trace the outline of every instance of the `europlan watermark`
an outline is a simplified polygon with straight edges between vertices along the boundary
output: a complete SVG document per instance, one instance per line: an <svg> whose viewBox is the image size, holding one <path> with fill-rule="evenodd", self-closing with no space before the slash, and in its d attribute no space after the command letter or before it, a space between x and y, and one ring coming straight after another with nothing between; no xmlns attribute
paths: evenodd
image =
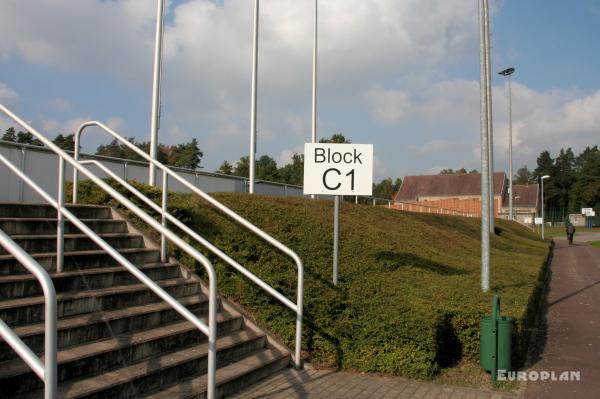
<svg viewBox="0 0 600 399"><path fill-rule="evenodd" d="M498 370L497 375L497 381L570 381L580 381L581 377L581 371L559 371L561 372L553 371L516 371Z"/></svg>

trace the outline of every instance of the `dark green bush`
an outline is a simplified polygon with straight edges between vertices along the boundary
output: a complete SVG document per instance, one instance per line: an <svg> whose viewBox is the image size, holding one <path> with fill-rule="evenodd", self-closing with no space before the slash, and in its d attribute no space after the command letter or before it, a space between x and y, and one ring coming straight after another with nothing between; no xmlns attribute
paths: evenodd
<svg viewBox="0 0 600 399"><path fill-rule="evenodd" d="M333 202L326 201L239 194L219 194L215 197L296 251L303 260L305 268L305 327L303 333L303 348L312 362L328 366L417 377L430 377L442 367L451 366L463 358L479 359L479 318L489 312L492 293L482 294L480 287L480 267L479 220L448 216L408 213L376 207L343 203L341 217L340 277L338 287L331 284ZM498 234L492 238L491 269L492 292L500 294L502 302L502 313L515 318L514 355L516 363L523 361L527 341L543 285L544 265L550 244L538 240L530 231L516 224L497 221ZM219 248L295 302L297 271L291 260L198 198L172 192L169 196L169 210ZM207 254L216 266L220 292L246 309L258 321L292 347L295 333L295 315L214 256ZM83 202L108 203L110 199L85 181L81 186L80 198ZM157 201L161 201L158 190L136 183L136 187ZM196 263L176 250L180 260L192 268Z"/></svg>

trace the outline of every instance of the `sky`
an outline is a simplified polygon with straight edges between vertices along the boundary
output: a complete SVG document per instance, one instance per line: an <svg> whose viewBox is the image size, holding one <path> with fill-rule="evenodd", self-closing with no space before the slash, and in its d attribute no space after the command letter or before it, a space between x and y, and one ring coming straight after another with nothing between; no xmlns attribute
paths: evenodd
<svg viewBox="0 0 600 399"><path fill-rule="evenodd" d="M479 60L478 0L319 0L318 103L318 138L340 132L355 143L374 144L374 179L436 173L445 168L480 169ZM100 120L125 136L149 141L156 0L1 0L0 5L0 102L21 116L48 137L71 133L85 120ZM534 169L538 154L548 149L554 157L561 148L572 147L576 154L586 147L600 144L600 56L600 0L490 0L495 170L508 171L508 101L506 79L496 73L508 67L516 68L512 83L514 171L525 164ZM253 13L253 0L168 0L164 42L161 121L158 141L171 144L197 139L204 154L202 165L207 171L215 171L224 160L234 163L249 152ZM313 25L313 0L260 0L257 155L269 154L282 166L310 140ZM84 151L92 152L109 138L98 131L84 136ZM0 115L0 131L14 124Z"/></svg>

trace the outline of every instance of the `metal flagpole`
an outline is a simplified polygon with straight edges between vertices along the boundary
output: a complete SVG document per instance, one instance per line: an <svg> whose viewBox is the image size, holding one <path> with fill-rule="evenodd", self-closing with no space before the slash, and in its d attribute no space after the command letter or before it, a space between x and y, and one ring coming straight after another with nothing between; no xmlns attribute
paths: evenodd
<svg viewBox="0 0 600 399"><path fill-rule="evenodd" d="M315 0L314 9L314 26L313 49L313 70L312 93L312 131L311 142L316 144L317 138L317 59L318 53L317 49L318 27L318 0ZM312 193L311 197L313 200L316 196Z"/></svg>
<svg viewBox="0 0 600 399"><path fill-rule="evenodd" d="M250 143L249 166L249 193L253 195L255 184L255 162L257 133L256 125L257 115L257 81L258 47L259 19L259 0L255 0L254 21L253 48L253 59L252 82L251 107L251 132Z"/></svg>
<svg viewBox="0 0 600 399"><path fill-rule="evenodd" d="M481 138L481 199L482 203L481 212L481 287L483 292L489 291L490 245L490 219L489 215L490 209L489 170L488 127L489 128L488 120L487 93L486 85L487 79L486 75L485 16L487 0L479 0L480 45L480 116Z"/></svg>
<svg viewBox="0 0 600 399"><path fill-rule="evenodd" d="M163 37L164 15L164 6L165 0L157 0L157 7L156 33L155 40L154 67L153 76L152 103L151 121L150 144L150 155L153 159L157 159L157 151L158 131L160 127L160 97L162 70L162 51ZM155 185L155 164L149 163L149 185Z"/></svg>
<svg viewBox="0 0 600 399"><path fill-rule="evenodd" d="M312 143L316 143L317 137L317 54L318 21L318 0L315 0L314 9L314 26L313 49L313 71L312 94Z"/></svg>
<svg viewBox="0 0 600 399"><path fill-rule="evenodd" d="M485 35L484 39L485 51L486 100L487 114L487 123L488 127L487 131L488 139L488 148L489 156L488 160L489 164L489 184L490 206L490 233L495 233L495 225L494 180L494 164L493 141L493 128L492 105L491 67L490 54L490 34L489 11L489 4L488 0L484 0L484 17Z"/></svg>

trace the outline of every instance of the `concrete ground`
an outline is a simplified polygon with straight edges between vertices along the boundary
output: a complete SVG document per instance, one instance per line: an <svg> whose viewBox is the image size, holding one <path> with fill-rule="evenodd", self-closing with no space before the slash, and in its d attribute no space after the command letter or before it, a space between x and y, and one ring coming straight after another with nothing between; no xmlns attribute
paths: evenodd
<svg viewBox="0 0 600 399"><path fill-rule="evenodd" d="M513 399L519 397L512 394L441 385L432 383L416 381L398 377L346 372L338 372L331 370L316 370L308 366L303 370L288 369L283 372L264 380L233 396L234 399L259 398L279 399L290 398L338 399L366 398L389 399L406 399L410 398L435 399Z"/></svg>
<svg viewBox="0 0 600 399"><path fill-rule="evenodd" d="M553 259L550 266L551 278L545 314L546 328L539 331L536 341L539 349L533 356L533 364L529 371L554 371L557 377L564 371L580 372L580 381L528 381L525 398L575 398L579 399L600 397L600 249L586 244L585 241L593 241L600 240L600 233L575 234L574 246L569 246L565 238L555 238L555 247Z"/></svg>

